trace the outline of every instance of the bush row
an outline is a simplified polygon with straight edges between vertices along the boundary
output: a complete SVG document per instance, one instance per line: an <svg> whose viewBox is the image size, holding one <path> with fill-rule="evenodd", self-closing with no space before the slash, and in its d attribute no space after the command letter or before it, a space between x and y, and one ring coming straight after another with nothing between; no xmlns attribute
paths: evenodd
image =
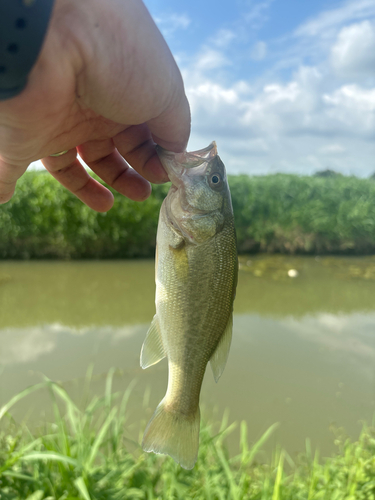
<svg viewBox="0 0 375 500"><path fill-rule="evenodd" d="M312 177L280 174L251 177L243 175L229 177L236 223L239 252L271 252L321 254L366 254L375 252L375 184L373 180L342 176L324 177ZM45 172L28 172L18 182L16 193L10 202L0 207L0 258L24 259L31 258L119 258L150 257L154 255L156 231L160 205L169 189L168 185L154 186L152 195L147 201L140 203L131 201L115 192L115 206L107 213L96 213L83 204Z"/></svg>

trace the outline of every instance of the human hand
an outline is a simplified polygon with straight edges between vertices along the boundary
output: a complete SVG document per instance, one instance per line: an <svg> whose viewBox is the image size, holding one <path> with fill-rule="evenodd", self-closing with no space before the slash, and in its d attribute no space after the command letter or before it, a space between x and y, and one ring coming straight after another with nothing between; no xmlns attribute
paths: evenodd
<svg viewBox="0 0 375 500"><path fill-rule="evenodd" d="M77 159L77 152L89 167L110 186L131 199L140 201L146 199L152 191L149 182L159 183L169 180L156 154L155 143L171 151L179 152L185 149L190 131L190 112L179 70L165 42L141 0L56 0L45 42L37 62L29 76L28 84L21 94L12 99L0 103L0 203L5 203L12 197L17 181L31 162L41 159L46 169L63 185L94 210L107 212L113 204L113 194L89 175ZM66 154L56 157L49 155L68 149Z"/></svg>

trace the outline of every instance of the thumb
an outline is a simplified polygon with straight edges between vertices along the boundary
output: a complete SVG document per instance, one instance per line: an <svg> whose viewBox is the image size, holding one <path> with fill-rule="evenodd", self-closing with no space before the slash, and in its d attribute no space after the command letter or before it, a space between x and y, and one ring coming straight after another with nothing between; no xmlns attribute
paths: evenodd
<svg viewBox="0 0 375 500"><path fill-rule="evenodd" d="M178 153L186 150L187 144L190 136L191 120L190 107L184 91L182 81L181 85L177 87L178 94L171 104L157 117L148 121L148 126L154 141L163 148Z"/></svg>

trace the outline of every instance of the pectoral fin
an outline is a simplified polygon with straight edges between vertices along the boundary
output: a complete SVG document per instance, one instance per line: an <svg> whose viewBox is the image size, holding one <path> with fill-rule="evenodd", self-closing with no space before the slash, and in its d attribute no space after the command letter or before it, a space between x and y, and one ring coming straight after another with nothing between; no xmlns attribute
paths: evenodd
<svg viewBox="0 0 375 500"><path fill-rule="evenodd" d="M143 369L145 369L157 363L166 356L164 349L160 332L158 319L157 315L155 315L146 336L146 338L143 344L141 352L140 364Z"/></svg>
<svg viewBox="0 0 375 500"><path fill-rule="evenodd" d="M231 314L225 330L215 351L210 360L211 367L214 375L215 382L217 382L224 371L228 356L231 343L232 336L233 318L233 314Z"/></svg>

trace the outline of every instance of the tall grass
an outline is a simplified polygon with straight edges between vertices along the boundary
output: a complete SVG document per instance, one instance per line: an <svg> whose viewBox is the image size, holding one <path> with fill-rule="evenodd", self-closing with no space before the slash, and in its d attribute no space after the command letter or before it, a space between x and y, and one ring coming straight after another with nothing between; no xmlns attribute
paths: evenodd
<svg viewBox="0 0 375 500"><path fill-rule="evenodd" d="M238 248L241 253L256 252L363 254L375 252L375 180L341 176L325 177L304 177L293 175L278 174L258 177L230 176L229 180L232 196L238 239ZM100 214L92 211L44 172L29 172L19 180L14 198L7 204L0 206L0 258L116 258L149 257L154 255L157 223L160 206L168 190L168 185L154 186L152 196L143 203L133 202L115 192L115 205L108 213Z"/></svg>
<svg viewBox="0 0 375 500"><path fill-rule="evenodd" d="M18 181L16 193L10 202L0 206L0 258L14 258L18 259L39 258L114 258L149 257L154 255L156 230L160 205L168 190L167 186L156 186L152 196L144 203L133 202L115 192L115 207L107 213L97 213L90 209L64 188L45 172L28 172Z"/></svg>
<svg viewBox="0 0 375 500"><path fill-rule="evenodd" d="M375 249L375 184L374 180L343 176L323 177L305 177L294 175L276 174L267 176L253 177L241 176L231 177L230 182L240 252L257 251L292 253L316 253L356 254L373 253Z"/></svg>
<svg viewBox="0 0 375 500"><path fill-rule="evenodd" d="M258 453L277 425L270 427L258 442L248 445L246 422L241 423L239 454L230 458L224 441L235 427L224 418L219 428L207 423L202 426L198 462L192 471L186 471L175 464L172 459L144 453L138 447L132 454L128 450L130 441L127 435L126 415L131 391L131 386L122 394L112 392L113 369L108 375L105 393L102 397L94 397L83 410L79 409L64 389L51 381L26 389L1 409L2 429L0 437L0 500L82 500L165 499L250 500L338 500L375 499L375 430L365 426L358 440L354 443L338 432L336 439L338 450L332 458L321 459L317 451L313 456L308 440L305 451L294 461L284 449L275 449L271 460L266 463L257 462ZM53 423L45 423L35 433L13 421L9 411L20 399L31 395L42 387L48 388L55 417ZM137 447L138 435L131 447Z"/></svg>

